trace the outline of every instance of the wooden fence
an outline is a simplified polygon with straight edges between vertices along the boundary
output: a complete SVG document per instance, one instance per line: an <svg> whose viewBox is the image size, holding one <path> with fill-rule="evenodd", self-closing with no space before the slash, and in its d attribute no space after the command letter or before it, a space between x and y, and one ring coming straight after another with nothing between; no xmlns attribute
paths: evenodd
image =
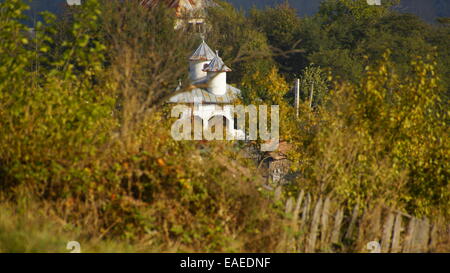
<svg viewBox="0 0 450 273"><path fill-rule="evenodd" d="M432 222L427 219L418 219L403 213L380 206L372 209L363 210L356 206L351 210L345 209L329 197L314 198L302 191L296 199L291 197L285 202L286 226L285 239L280 247L280 251L295 252L371 252L396 253L439 252L450 252L450 225L438 222ZM275 189L275 200L281 202L281 186Z"/></svg>

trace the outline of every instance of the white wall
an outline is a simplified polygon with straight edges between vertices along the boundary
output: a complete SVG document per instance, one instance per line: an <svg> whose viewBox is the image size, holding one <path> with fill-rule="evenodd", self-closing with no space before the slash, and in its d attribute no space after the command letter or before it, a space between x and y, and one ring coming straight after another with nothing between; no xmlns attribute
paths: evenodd
<svg viewBox="0 0 450 273"><path fill-rule="evenodd" d="M208 73L203 71L205 64L209 64L209 61L190 61L190 70L189 68L190 77L191 81L195 81L206 77Z"/></svg>
<svg viewBox="0 0 450 273"><path fill-rule="evenodd" d="M226 72L207 72L208 78L208 91L216 95L225 95L227 90L226 76Z"/></svg>
<svg viewBox="0 0 450 273"><path fill-rule="evenodd" d="M203 125L204 131L209 126L208 122L212 117L217 116L222 116L226 117L228 121L227 130L230 133L234 135L234 138L245 136L244 132L241 130L234 130L234 117L231 108L225 107L221 107L214 105L202 105L194 107L193 116L197 116L203 119ZM227 138L229 136L223 136Z"/></svg>

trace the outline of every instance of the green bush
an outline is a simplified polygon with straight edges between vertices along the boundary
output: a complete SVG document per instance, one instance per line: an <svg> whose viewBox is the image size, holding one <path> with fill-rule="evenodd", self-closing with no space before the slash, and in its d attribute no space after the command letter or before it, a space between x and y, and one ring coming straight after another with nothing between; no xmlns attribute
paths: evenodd
<svg viewBox="0 0 450 273"><path fill-rule="evenodd" d="M448 216L449 203L448 142L448 112L439 95L442 90L436 71L436 63L432 55L424 59L419 58L411 64L413 74L405 78L400 77L393 68L394 66L385 55L385 60L376 66L367 68L366 74L359 85L337 84L313 119L306 115L301 120L307 124L318 124L316 130L302 132L298 138L313 138L308 146L300 146L299 150L304 156L299 160L300 168L305 175L298 181L310 189L320 193L333 193L340 197L342 201L352 205L356 203L368 205L379 203L402 209L409 213L421 216Z"/></svg>
<svg viewBox="0 0 450 273"><path fill-rule="evenodd" d="M180 66L185 65L187 46L193 46L192 40L182 41L187 35L173 30L173 20L160 20L168 17L169 10L162 8L147 11L133 1L124 6L119 1L102 6L99 1L91 0L73 10L63 23L47 13L47 22L37 25L37 35L33 38L28 37L26 28L19 23L21 12L27 7L17 0L8 0L0 5L0 40L0 95L0 200L15 205L26 203L18 215L24 215L45 206L47 212L66 224L54 228L62 233L53 240L47 237L45 229L41 234L19 219L10 221L12 226L20 226L18 233L6 235L13 227L0 227L0 249L6 251L59 251L60 240L64 238L67 226L75 228L81 241L112 240L138 245L146 251L272 251L277 247L280 229L278 212L258 188L260 178L252 163L245 159L240 159L233 145L216 143L204 144L174 141L171 137L169 116L163 105L177 83L177 76L186 76ZM139 20L149 19L147 27L138 27ZM31 235L21 236L21 231L29 230ZM230 165L229 158L234 158L237 162ZM54 230L49 223L48 234Z"/></svg>

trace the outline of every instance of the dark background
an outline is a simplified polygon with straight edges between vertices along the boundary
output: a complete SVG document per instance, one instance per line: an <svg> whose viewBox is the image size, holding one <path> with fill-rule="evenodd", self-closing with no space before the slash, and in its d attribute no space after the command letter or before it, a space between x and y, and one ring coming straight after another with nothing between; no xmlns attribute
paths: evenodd
<svg viewBox="0 0 450 273"><path fill-rule="evenodd" d="M424 19L430 22L434 21L438 17L450 17L450 0L401 0L401 6L399 9L404 12L413 13L418 15ZM320 3L324 0L288 0L289 3L299 11L299 14L303 16L308 15L313 15L317 10ZM251 8L253 6L261 7L270 6L277 4L283 3L287 0L226 0L232 3L236 6L242 7L245 9Z"/></svg>
<svg viewBox="0 0 450 273"><path fill-rule="evenodd" d="M401 5L399 8L400 11L416 14L428 22L434 22L437 17L450 17L450 0L401 0ZM31 10L27 13L33 17L40 11L47 10L56 13L61 13L66 3L66 0L31 0ZM287 0L292 6L298 9L299 14L303 16L312 15L317 11L319 5L322 0ZM273 6L277 4L284 3L286 0L225 0L237 6L246 10L254 6L261 8L268 6Z"/></svg>

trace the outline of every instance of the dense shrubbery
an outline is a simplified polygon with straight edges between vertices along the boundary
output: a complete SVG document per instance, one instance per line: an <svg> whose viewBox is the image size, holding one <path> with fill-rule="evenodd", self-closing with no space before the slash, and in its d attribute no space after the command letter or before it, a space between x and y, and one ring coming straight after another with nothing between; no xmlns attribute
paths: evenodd
<svg viewBox="0 0 450 273"><path fill-rule="evenodd" d="M297 147L290 152L289 158L294 161L293 170L301 173L296 189L306 188L315 193L334 193L346 204L363 203L369 206L378 203L396 207L416 215L448 216L449 205L448 142L448 93L450 89L448 82L448 26L432 26L411 15L398 13L389 9L396 1L386 3L381 7L370 6L364 1L331 0L323 2L318 13L312 18L299 18L294 10L286 4L263 10L252 10L248 16L249 22L266 36L278 69L247 71L240 84L246 102L280 104L282 116L281 137ZM284 79L292 79L296 77L301 78L301 97L304 103L300 108L299 121L292 117L294 111L284 96L293 97L289 92L290 87ZM285 56L276 56L278 50L302 49ZM313 90L313 102L309 95ZM279 69L284 77L277 75Z"/></svg>
<svg viewBox="0 0 450 273"><path fill-rule="evenodd" d="M144 10L135 2L101 4L97 1L88 1L80 8L75 9L61 22L49 16L46 25L38 25L36 38L29 38L25 27L19 23L20 15L25 6L16 0L9 0L0 5L0 64L0 109L1 192L2 202L23 203L22 211L39 212L39 208L46 207L54 219L62 223L62 228L77 227L79 238L114 238L136 243L147 251L187 250L195 251L270 251L276 248L278 230L282 228L277 222L278 216L259 189L258 175L246 159L240 159L236 150L228 145L175 142L170 136L170 122L162 104L185 72L187 54L194 43L183 33L174 33L172 16L163 8L150 11ZM26 246L10 245L4 236L0 241L4 250L26 249ZM229 158L236 160L230 166Z"/></svg>
<svg viewBox="0 0 450 273"><path fill-rule="evenodd" d="M199 40L183 31L174 31L172 12L162 7L148 11L133 1L87 1L59 20L47 14L47 23L38 25L36 35L32 37L20 22L22 11L27 7L18 0L7 0L0 4L0 185L1 210L7 215L18 214L0 225L0 251L36 251L44 244L56 245L67 236L91 242L110 240L134 244L133 251L278 251L284 227L278 210L266 192L259 190L263 181L254 163L240 156L240 148L229 143L177 142L171 138L168 110L164 104L180 80L188 88L186 58ZM348 1L326 1L316 17L301 19L287 6L252 12L247 16L226 4L210 9L208 19L212 27L207 40L235 70L229 79L243 90L243 103L281 105L281 137L294 145L288 156L299 176L285 192L291 194L301 189L317 194L331 194L347 205L381 203L413 214L440 217L449 217L448 99L449 81L448 26L432 27L411 16L350 5ZM289 80L301 77L302 101L298 120L292 105ZM25 223L41 225L44 231L35 233L40 239L27 248L31 238L22 234L34 231ZM56 226L48 226L25 212L47 216ZM103 250L123 249L123 244L107 244ZM16 229L15 238L1 235ZM57 234L55 241L44 238L53 232ZM309 89L316 90L311 104Z"/></svg>
<svg viewBox="0 0 450 273"><path fill-rule="evenodd" d="M311 144L299 150L305 152L299 159L299 166L304 175L299 181L301 187L305 186L314 191L335 193L342 201L352 203L373 204L380 203L403 209L407 212L423 216L448 216L450 186L448 182L449 174L448 141L448 112L439 96L441 90L433 58L429 56L425 59L419 59L411 65L415 72L403 79L392 69L394 65L386 59L378 65L368 67L360 84L337 84L322 107L314 115L313 121L318 125L309 137L313 138ZM304 123L308 123L308 115L302 115Z"/></svg>

